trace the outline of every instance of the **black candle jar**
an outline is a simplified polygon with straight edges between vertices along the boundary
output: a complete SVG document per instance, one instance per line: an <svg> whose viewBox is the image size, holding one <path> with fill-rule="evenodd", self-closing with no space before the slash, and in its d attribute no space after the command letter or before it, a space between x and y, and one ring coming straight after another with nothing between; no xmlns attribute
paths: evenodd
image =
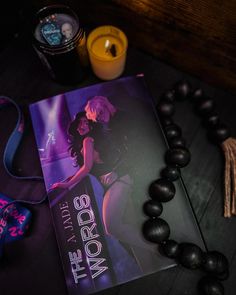
<svg viewBox="0 0 236 295"><path fill-rule="evenodd" d="M58 82L65 84L73 84L79 82L84 78L87 66L88 66L88 58L86 46L86 38L84 29L81 27L78 16L74 13L72 9L67 6L61 5L52 5L43 8L37 12L33 27L33 45L42 62L47 68L52 78Z"/></svg>

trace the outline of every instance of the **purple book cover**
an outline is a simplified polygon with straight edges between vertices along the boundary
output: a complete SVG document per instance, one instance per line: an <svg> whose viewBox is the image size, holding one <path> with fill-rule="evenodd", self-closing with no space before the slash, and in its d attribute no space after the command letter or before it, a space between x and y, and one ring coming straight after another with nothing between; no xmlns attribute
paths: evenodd
<svg viewBox="0 0 236 295"><path fill-rule="evenodd" d="M133 76L102 83L60 94L40 101L30 106L31 116L54 225L69 294L88 294L120 284L176 265L173 261L161 256L157 250L157 246L144 240L141 230L143 222L146 218L142 211L142 205L148 199L147 192L148 184L158 177L160 171L164 166L164 155L167 147L145 83L143 76ZM181 181L176 181L176 195L174 200L165 205L163 216L173 230L172 238L176 237L178 241L185 240L195 241L199 246L203 246L199 230Z"/></svg>

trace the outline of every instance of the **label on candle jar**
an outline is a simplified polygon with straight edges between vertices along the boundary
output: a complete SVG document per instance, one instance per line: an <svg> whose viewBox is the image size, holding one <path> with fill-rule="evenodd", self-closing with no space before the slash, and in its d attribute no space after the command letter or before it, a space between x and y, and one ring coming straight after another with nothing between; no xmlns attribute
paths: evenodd
<svg viewBox="0 0 236 295"><path fill-rule="evenodd" d="M62 24L61 28L61 32L64 37L64 43L65 43L72 39L73 37L73 28L71 24L72 23L66 22Z"/></svg>
<svg viewBox="0 0 236 295"><path fill-rule="evenodd" d="M46 23L41 27L41 31L44 38L49 44L50 45L57 45L61 44L62 36L60 29L56 23L50 22L52 23Z"/></svg>
<svg viewBox="0 0 236 295"><path fill-rule="evenodd" d="M79 25L77 21L71 16L63 13L55 13L41 19L35 30L34 34L36 39L41 42L43 43L47 43L52 46L59 45L69 42L75 35L78 31L79 29Z"/></svg>

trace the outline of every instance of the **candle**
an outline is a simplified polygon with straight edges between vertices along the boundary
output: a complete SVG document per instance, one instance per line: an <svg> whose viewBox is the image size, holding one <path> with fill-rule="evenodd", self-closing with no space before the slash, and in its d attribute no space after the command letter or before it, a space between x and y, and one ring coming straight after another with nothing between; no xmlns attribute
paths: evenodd
<svg viewBox="0 0 236 295"><path fill-rule="evenodd" d="M37 12L35 16L32 28L33 38L33 45L42 62L48 70L52 78L61 83L70 85L79 82L85 78L87 69L86 69L89 64L88 55L86 45L86 38L84 29L80 25L80 20L76 13L70 8L64 5L51 5L44 7Z"/></svg>
<svg viewBox="0 0 236 295"><path fill-rule="evenodd" d="M91 66L95 75L99 78L103 80L110 80L116 78L121 75L125 67L126 55L128 43L126 35L120 29L113 26L108 25L106 26L101 26L94 29L88 36L87 43L87 47L89 55Z"/></svg>

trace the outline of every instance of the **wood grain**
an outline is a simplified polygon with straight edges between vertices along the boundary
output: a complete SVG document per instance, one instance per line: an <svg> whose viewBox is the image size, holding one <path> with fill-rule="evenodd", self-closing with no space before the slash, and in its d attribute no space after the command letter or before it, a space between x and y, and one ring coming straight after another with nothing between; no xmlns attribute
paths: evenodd
<svg viewBox="0 0 236 295"><path fill-rule="evenodd" d="M235 54L236 50L236 2L232 0L227 1L203 0L186 1L182 0L164 1L160 0L150 1L146 0L138 1L133 0L129 1L122 0L102 1L98 1L89 0L85 2L68 1L76 10L86 26L92 26L104 24L111 24L120 26L127 34L131 44L153 55L178 68L194 75L211 84L223 87L232 91L236 91L236 58Z"/></svg>

